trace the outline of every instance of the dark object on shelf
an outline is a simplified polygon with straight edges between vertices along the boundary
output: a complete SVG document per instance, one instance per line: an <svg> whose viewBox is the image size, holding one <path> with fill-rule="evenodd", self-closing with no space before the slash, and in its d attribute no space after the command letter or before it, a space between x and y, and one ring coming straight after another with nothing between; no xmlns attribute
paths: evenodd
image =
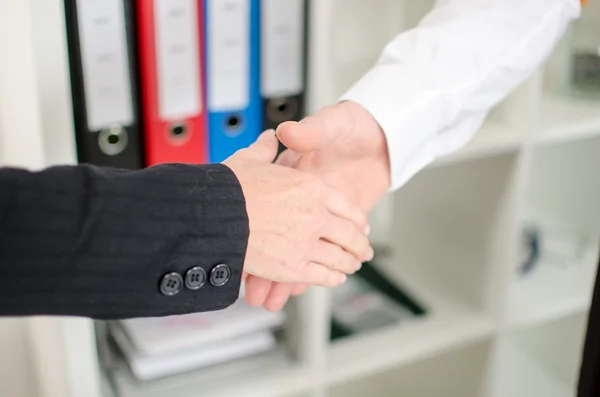
<svg viewBox="0 0 600 397"><path fill-rule="evenodd" d="M572 60L573 64L572 83L575 89L581 92L588 92L596 94L600 94L600 55L597 51L593 53L582 53L574 54Z"/></svg>
<svg viewBox="0 0 600 397"><path fill-rule="evenodd" d="M598 99L600 96L600 31L598 28L600 25L598 10L595 5L588 4L582 7L581 17L573 24L569 28L565 35L569 48L569 56L567 68L567 82L568 86L567 90L570 94L587 99Z"/></svg>
<svg viewBox="0 0 600 397"><path fill-rule="evenodd" d="M535 266L538 262L540 257L540 233L537 229L533 228L529 228L524 230L523 240L524 248L526 256L522 261L520 268L520 273L524 275L530 273Z"/></svg>
<svg viewBox="0 0 600 397"><path fill-rule="evenodd" d="M353 277L359 277L379 292L399 306L399 310L408 311L415 317L425 315L428 311L423 305L404 291L402 287L389 281L388 277L377 269L376 263L372 262L366 262L360 270ZM331 322L330 339L335 340L352 335L353 331L349 329L339 322L332 318Z"/></svg>

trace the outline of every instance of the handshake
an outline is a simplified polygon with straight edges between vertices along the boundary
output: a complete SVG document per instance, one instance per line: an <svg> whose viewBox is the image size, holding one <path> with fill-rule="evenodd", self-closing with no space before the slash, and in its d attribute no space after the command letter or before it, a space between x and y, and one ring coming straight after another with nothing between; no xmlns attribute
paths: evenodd
<svg viewBox="0 0 600 397"><path fill-rule="evenodd" d="M359 270L362 262L371 260L374 254L368 240L369 228L366 216L390 187L390 174L387 144L383 132L368 112L359 105L351 102L342 102L323 109L299 122L287 122L280 125L276 131L265 131L253 145L236 153L223 162L234 172L240 183L246 202L250 232L244 266L244 277L246 281L246 299L252 306L262 306L271 311L281 310L290 296L302 295L310 285L334 287L344 282L347 275ZM288 148L275 160L278 149L278 138Z"/></svg>

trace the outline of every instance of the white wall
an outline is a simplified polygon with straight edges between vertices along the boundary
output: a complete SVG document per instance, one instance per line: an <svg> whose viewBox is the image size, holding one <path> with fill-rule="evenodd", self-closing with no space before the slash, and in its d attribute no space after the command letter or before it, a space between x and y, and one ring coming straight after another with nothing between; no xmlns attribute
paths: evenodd
<svg viewBox="0 0 600 397"><path fill-rule="evenodd" d="M26 322L23 320L10 318L0 320L0 396L21 397L35 397L34 381L27 341Z"/></svg>

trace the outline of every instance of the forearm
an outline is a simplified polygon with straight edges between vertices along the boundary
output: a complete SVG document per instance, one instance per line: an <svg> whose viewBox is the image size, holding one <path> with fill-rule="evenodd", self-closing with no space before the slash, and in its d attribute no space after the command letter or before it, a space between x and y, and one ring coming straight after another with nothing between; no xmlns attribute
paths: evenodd
<svg viewBox="0 0 600 397"><path fill-rule="evenodd" d="M434 8L416 28L398 35L384 50L376 65L340 99L358 102L371 113L383 130L388 141L392 178L392 188L398 188L420 169L439 156L457 150L475 134L491 108L498 103L527 78L545 61L571 21L579 15L579 0L439 0Z"/></svg>
<svg viewBox="0 0 600 397"><path fill-rule="evenodd" d="M166 315L220 309L234 302L238 295L243 264L248 238L248 222L243 195L235 175L224 165L162 165L139 171L101 169L89 166L55 167L38 172L10 169L0 170L0 315L61 314L102 318L113 318ZM161 281L165 274L176 272L185 280L186 271L196 266L202 267L210 279L211 268L223 262L233 271L228 282L218 288L208 281L196 291L184 286L175 295L165 295L161 290Z"/></svg>

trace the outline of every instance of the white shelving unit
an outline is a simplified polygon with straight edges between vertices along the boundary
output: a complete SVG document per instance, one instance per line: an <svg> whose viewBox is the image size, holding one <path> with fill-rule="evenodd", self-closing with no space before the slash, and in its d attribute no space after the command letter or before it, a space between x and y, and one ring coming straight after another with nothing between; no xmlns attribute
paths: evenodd
<svg viewBox="0 0 600 397"><path fill-rule="evenodd" d="M68 318L35 318L28 321L42 397L180 397L213 396L307 397L376 396L468 397L573 396L593 283L596 275L600 237L600 185L596 173L600 166L600 100L579 99L561 93L555 86L566 56L563 44L541 70L495 108L476 137L458 152L435 162L387 199L378 211L381 226L392 224L388 238L392 252L377 262L390 279L401 284L428 308L427 314L410 322L330 343L330 292L316 287L290 303L287 331L281 341L281 348L292 353L292 362L279 356L263 355L196 372L140 385L121 367L110 380L105 374L110 365L101 357L96 326L91 320ZM62 0L3 0L0 4L0 163L37 169L55 164L75 164L73 133ZM386 42L396 34L411 27L431 8L432 0L316 0L311 11L309 111L331 103L370 67ZM568 235L570 229L585 237L581 254L574 259L560 256L561 246L550 246L540 262L527 274L518 273L522 225L533 220L545 223ZM583 15L600 15L600 6L591 4ZM384 221L393 214L393 223Z"/></svg>

